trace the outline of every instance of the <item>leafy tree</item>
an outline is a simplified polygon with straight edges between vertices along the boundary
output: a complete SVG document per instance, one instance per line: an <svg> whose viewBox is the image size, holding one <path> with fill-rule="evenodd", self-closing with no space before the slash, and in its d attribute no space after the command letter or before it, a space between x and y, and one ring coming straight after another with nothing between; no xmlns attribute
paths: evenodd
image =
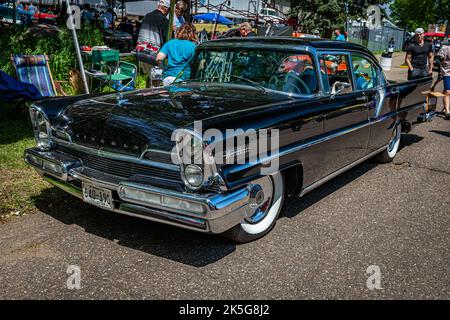
<svg viewBox="0 0 450 320"><path fill-rule="evenodd" d="M395 0L390 6L392 11L391 15L393 19L399 26L407 28L411 30L420 27L427 29L429 24L443 23L450 18L450 0Z"/></svg>
<svg viewBox="0 0 450 320"><path fill-rule="evenodd" d="M343 28L347 19L365 18L368 5L380 5L389 2L389 0L305 0L291 0L292 5L291 14L297 17L301 32L308 32L310 33L317 28L322 34L322 36L331 36L332 30L336 28Z"/></svg>

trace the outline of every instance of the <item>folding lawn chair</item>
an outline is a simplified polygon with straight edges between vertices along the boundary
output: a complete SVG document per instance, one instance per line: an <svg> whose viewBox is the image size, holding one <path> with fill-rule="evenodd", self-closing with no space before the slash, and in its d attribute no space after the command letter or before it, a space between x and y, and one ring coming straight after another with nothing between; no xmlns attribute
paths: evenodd
<svg viewBox="0 0 450 320"><path fill-rule="evenodd" d="M137 73L137 68L134 64L127 62L123 61L119 61L119 66L116 70L114 74L111 75L112 88L118 91L127 91L135 89L135 81Z"/></svg>
<svg viewBox="0 0 450 320"><path fill-rule="evenodd" d="M48 63L48 56L43 54L41 55L12 55L11 59L15 69L18 80L25 83L32 84L37 88L43 97L53 97L59 95L66 95L62 89L59 81L54 82L52 76Z"/></svg>
<svg viewBox="0 0 450 320"><path fill-rule="evenodd" d="M122 91L133 90L135 86L135 82L137 71L137 67L133 64L119 60L119 50L93 50L91 58L91 68L85 71L87 76L90 77L92 87L92 80L98 80L99 84L96 90L101 90L106 85L117 91Z"/></svg>

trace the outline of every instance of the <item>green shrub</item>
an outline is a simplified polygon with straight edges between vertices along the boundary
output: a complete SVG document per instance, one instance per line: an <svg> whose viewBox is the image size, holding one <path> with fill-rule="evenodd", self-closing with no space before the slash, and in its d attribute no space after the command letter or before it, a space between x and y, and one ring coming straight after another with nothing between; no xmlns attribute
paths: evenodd
<svg viewBox="0 0 450 320"><path fill-rule="evenodd" d="M11 54L47 54L49 57L49 64L54 80L69 81L69 71L74 68L78 68L78 62L76 59L76 55L71 31L66 28L59 29L53 28L47 30L39 27L26 29L18 27L16 28L5 28L1 30L2 34L0 38L0 69L9 74L15 76L13 67L10 58ZM103 35L99 29L94 27L86 27L77 31L79 44L92 46L99 45L104 45ZM68 82L64 84L64 89L69 93L74 93Z"/></svg>

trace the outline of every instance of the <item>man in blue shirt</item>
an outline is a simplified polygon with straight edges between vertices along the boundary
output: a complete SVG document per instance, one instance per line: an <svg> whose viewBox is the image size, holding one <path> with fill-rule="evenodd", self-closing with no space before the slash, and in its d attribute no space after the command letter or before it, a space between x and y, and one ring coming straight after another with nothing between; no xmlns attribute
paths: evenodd
<svg viewBox="0 0 450 320"><path fill-rule="evenodd" d="M28 8L28 11L34 15L36 13L37 9L31 2Z"/></svg>
<svg viewBox="0 0 450 320"><path fill-rule="evenodd" d="M112 9L110 8L100 16L103 23L103 28L106 29L112 29L112 27L114 23L114 13Z"/></svg>
<svg viewBox="0 0 450 320"><path fill-rule="evenodd" d="M346 40L344 35L341 33L339 29L336 29L334 32L336 36L335 40L344 41Z"/></svg>

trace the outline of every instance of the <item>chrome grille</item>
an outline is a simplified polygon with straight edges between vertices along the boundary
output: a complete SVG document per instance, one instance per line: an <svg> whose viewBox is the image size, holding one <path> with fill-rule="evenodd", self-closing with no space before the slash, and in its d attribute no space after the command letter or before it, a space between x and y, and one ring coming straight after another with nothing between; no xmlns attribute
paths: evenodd
<svg viewBox="0 0 450 320"><path fill-rule="evenodd" d="M137 174L160 178L183 183L179 171L176 171L154 167L142 164L108 158L94 154L60 145L56 145L55 149L58 151L81 160L84 166L101 172L126 178L129 178Z"/></svg>

